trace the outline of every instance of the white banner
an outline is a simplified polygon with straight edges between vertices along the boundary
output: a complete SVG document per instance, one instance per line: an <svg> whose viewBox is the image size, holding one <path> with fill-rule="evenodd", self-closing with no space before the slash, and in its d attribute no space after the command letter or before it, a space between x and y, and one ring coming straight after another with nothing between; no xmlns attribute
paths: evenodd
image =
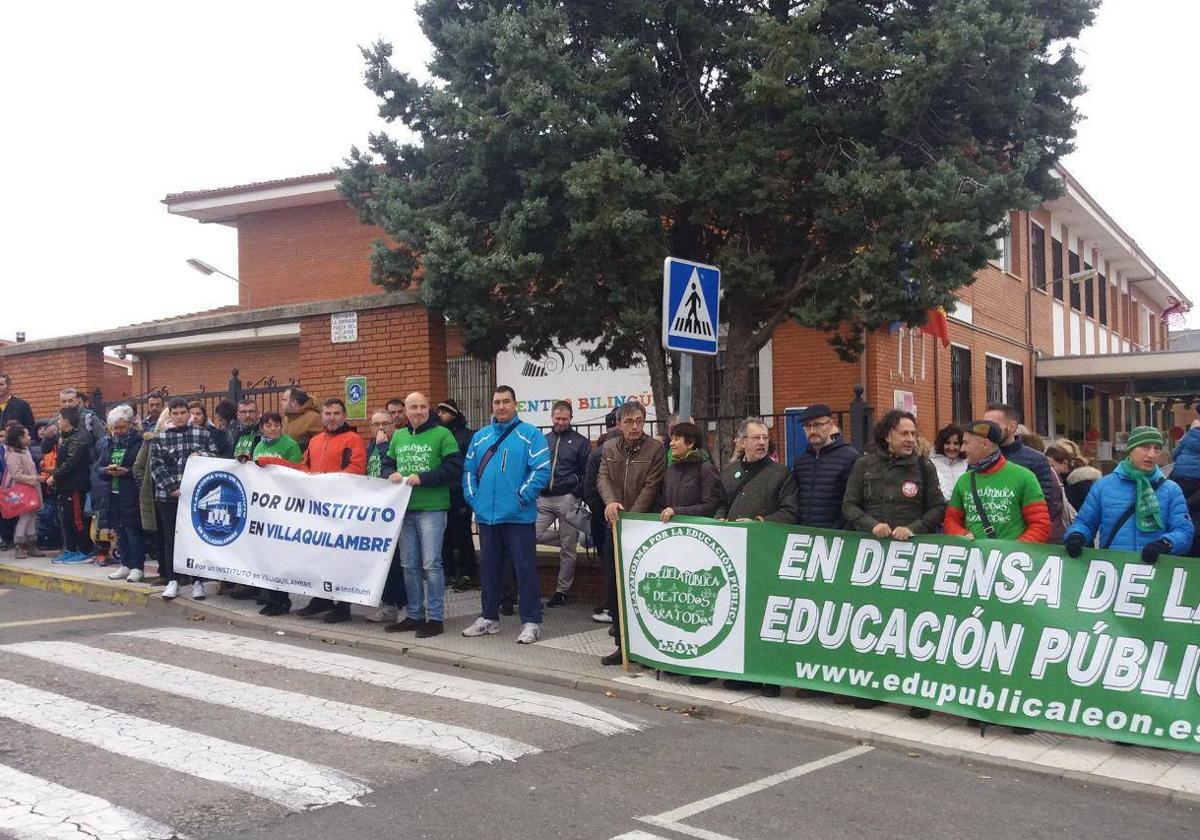
<svg viewBox="0 0 1200 840"><path fill-rule="evenodd" d="M208 457L189 458L182 483L176 527L175 568L180 573L304 595L378 606L412 489L408 485L340 473L312 475L282 466L266 466Z"/></svg>
<svg viewBox="0 0 1200 840"><path fill-rule="evenodd" d="M553 349L542 358L533 358L511 350L499 353L496 359L496 381L513 387L517 394L518 412L522 419L535 425L546 426L551 425L551 405L558 400L567 400L572 404L575 423L601 423L607 413L627 401L636 400L646 407L648 420L656 417L648 367L641 366L615 371L604 364L589 365L584 355L585 345L571 343Z"/></svg>

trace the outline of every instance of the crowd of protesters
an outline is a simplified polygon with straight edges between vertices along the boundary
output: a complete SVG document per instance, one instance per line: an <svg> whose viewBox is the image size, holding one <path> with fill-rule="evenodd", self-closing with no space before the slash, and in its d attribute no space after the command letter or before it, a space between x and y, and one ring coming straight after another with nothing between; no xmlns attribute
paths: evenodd
<svg viewBox="0 0 1200 840"><path fill-rule="evenodd" d="M184 469L191 456L232 458L261 465L284 464L315 474L341 472L410 485L411 495L379 609L366 619L425 639L444 632L446 590L466 591L478 579L482 610L462 635L476 637L501 633L501 616L519 613L518 644L539 641L544 610L569 604L580 541L597 548L605 571L607 600L593 610L593 620L612 624L619 603L611 527L622 512L658 514L664 523L682 515L732 521L765 521L853 531L902 541L937 532L962 538L1060 543L1071 558L1088 546L1137 552L1146 564L1165 554L1194 554L1192 512L1200 509L1200 419L1181 439L1170 479L1159 466L1166 443L1157 428L1139 425L1127 435L1125 458L1103 477L1072 440L1058 439L1045 448L1028 445L1013 406L990 405L978 420L942 428L931 445L919 439L913 413L890 410L874 425L872 442L862 454L843 436L829 407L812 405L799 418L807 443L788 465L776 462L771 429L758 417L739 424L733 460L719 465L706 449L706 434L694 422L673 418L661 440L648 433L645 407L628 401L606 417L606 431L594 445L574 428L571 403L554 403L551 429L544 433L518 416L514 389L501 385L493 393L491 422L475 432L453 399L434 404L419 391L390 401L371 416L369 440L347 423L345 402L335 396L318 403L297 386L283 392L280 412L261 412L254 399L218 403L210 416L203 403L151 395L140 418L129 405L118 405L100 419L77 389L64 388L55 422L39 422L0 373L0 417L3 421L2 488L17 488L33 509L4 520L0 548L15 546L18 557L39 556L40 507L56 513L61 549L54 562L90 560L103 533L120 562L110 579L161 584L168 600L190 585L192 599L204 599L206 581L181 575L174 567L174 530ZM554 592L543 602L536 560L537 544L556 535L560 567ZM265 616L283 615L292 609L288 593L231 585L231 597L258 600ZM335 624L350 620L349 604L314 597L297 614ZM624 661L615 625L616 649L601 659L606 666ZM779 697L780 686L729 685ZM157 558L157 577L145 578L146 555ZM865 709L879 701L843 699Z"/></svg>

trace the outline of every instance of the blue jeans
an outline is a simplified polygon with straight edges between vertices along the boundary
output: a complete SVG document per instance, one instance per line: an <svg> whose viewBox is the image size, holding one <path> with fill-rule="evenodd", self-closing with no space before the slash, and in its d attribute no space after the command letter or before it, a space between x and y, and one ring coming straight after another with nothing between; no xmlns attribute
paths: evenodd
<svg viewBox="0 0 1200 840"><path fill-rule="evenodd" d="M519 614L522 623L540 624L542 620L541 590L536 563L536 532L534 523L509 523L493 525L478 523L481 549L480 566L482 618L498 621L504 563L506 557L510 560L516 575L519 600Z"/></svg>
<svg viewBox="0 0 1200 840"><path fill-rule="evenodd" d="M405 514L400 535L401 556L407 600L407 616L415 620L443 621L444 615L445 580L442 562L442 547L447 518L447 511L417 511L409 510ZM425 604L427 598L428 602L427 611Z"/></svg>
<svg viewBox="0 0 1200 840"><path fill-rule="evenodd" d="M122 524L117 526L118 543L121 553L122 566L132 569L144 570L145 556L145 543L144 534L141 526L127 525Z"/></svg>

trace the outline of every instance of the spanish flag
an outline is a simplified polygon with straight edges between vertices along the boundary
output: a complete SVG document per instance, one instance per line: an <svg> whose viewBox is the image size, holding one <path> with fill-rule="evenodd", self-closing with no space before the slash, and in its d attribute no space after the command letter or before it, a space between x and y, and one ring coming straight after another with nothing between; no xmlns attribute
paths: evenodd
<svg viewBox="0 0 1200 840"><path fill-rule="evenodd" d="M926 323L920 329L921 333L928 334L940 340L944 348L950 345L949 330L947 316L943 307L939 306L933 309L928 310Z"/></svg>

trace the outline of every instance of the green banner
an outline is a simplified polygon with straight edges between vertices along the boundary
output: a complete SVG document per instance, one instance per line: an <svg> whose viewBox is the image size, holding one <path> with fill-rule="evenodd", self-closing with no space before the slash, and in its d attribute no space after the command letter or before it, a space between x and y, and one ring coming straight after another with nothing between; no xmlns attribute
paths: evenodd
<svg viewBox="0 0 1200 840"><path fill-rule="evenodd" d="M763 523L737 523L679 517L664 525L656 515L621 515L618 525L624 639L631 660L675 672L801 687L931 709L995 723L1200 752L1200 568L1191 560L1165 557L1152 567L1132 553L1092 550L1073 560L1058 546L931 536L908 542L874 539L870 535Z"/></svg>

